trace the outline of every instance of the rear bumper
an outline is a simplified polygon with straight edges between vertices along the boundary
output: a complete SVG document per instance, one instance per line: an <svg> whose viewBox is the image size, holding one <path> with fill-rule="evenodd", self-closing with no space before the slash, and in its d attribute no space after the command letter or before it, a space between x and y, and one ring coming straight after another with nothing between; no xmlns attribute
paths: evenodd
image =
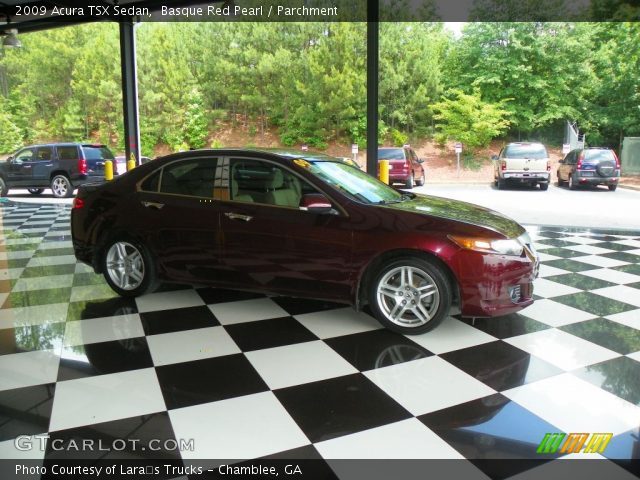
<svg viewBox="0 0 640 480"><path fill-rule="evenodd" d="M582 185L617 185L619 182L619 177L601 177L596 175L594 176L583 176L579 175L581 176L574 177L574 181Z"/></svg>
<svg viewBox="0 0 640 480"><path fill-rule="evenodd" d="M528 257L517 257L479 253L470 251L461 251L457 257L460 283L461 311L463 316L472 317L491 317L505 315L521 310L533 303L533 282L538 273L539 261Z"/></svg>
<svg viewBox="0 0 640 480"><path fill-rule="evenodd" d="M87 183L104 183L105 181L104 174L98 174L94 175L79 175L71 179L72 183L74 187L78 187Z"/></svg>
<svg viewBox="0 0 640 480"><path fill-rule="evenodd" d="M550 176L550 172L515 172L505 172L501 173L501 178L505 180L517 182L549 182Z"/></svg>

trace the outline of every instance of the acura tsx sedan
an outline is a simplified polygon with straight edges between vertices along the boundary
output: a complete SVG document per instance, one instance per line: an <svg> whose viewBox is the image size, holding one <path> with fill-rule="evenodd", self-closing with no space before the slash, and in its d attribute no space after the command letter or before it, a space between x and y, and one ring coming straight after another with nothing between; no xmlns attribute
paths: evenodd
<svg viewBox="0 0 640 480"><path fill-rule="evenodd" d="M103 275L112 289L122 296L138 296L153 291L160 281L187 283L325 300L350 304L358 310L368 305L382 325L403 334L419 334L434 328L447 316L453 302L457 302L464 317L487 317L509 314L533 303L533 282L538 270L538 259L526 230L516 222L496 212L464 202L398 191L336 158L316 153L270 149L260 150L217 149L191 151L170 155L143 165L109 183L81 186L74 202L71 217L73 245L76 257Z"/></svg>

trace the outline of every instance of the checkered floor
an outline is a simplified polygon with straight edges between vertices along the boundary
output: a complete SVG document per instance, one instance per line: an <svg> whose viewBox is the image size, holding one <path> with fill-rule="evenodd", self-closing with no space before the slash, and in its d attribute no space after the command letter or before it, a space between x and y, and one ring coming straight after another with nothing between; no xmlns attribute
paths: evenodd
<svg viewBox="0 0 640 480"><path fill-rule="evenodd" d="M68 206L1 203L0 246L0 458L76 458L79 453L52 449L53 439L64 445L75 439L138 439L143 446L152 439L193 439L193 450L178 452L169 447L155 451L127 448L127 458L208 459L248 459L268 456L306 458L435 458L442 459L539 458L535 450L546 432L610 432L614 435L603 456L612 459L640 459L640 233L583 230L554 227L529 227L543 262L535 288L537 302L520 313L497 319L468 320L453 315L432 333L408 338L382 329L367 313L358 313L341 305L204 288L173 287L133 300L118 298L100 277L74 259L70 238ZM50 434L46 449L17 451L14 440L18 435ZM609 461L616 474L624 470Z"/></svg>

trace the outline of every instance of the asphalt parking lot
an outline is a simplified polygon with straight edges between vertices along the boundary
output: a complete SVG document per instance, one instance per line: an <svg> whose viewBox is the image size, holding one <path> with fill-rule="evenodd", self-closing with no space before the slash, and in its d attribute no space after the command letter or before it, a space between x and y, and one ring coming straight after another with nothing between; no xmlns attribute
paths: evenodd
<svg viewBox="0 0 640 480"><path fill-rule="evenodd" d="M412 191L461 200L491 208L507 215L524 224L601 228L640 229L640 191L623 188L619 188L613 193L605 187L588 188L572 191L564 187L560 188L553 183L546 192L538 188L520 187L513 187L503 190L499 190L491 184L428 184L423 187L417 187Z"/></svg>

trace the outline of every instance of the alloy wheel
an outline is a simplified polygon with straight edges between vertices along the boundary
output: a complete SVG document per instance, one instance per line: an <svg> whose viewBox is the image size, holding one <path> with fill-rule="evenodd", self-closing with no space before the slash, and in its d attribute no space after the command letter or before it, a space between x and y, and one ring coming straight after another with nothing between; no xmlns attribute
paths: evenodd
<svg viewBox="0 0 640 480"><path fill-rule="evenodd" d="M145 264L141 252L133 244L123 241L115 242L109 249L106 258L106 269L110 279L116 285L123 290L133 290L139 287L144 280L145 274Z"/></svg>

